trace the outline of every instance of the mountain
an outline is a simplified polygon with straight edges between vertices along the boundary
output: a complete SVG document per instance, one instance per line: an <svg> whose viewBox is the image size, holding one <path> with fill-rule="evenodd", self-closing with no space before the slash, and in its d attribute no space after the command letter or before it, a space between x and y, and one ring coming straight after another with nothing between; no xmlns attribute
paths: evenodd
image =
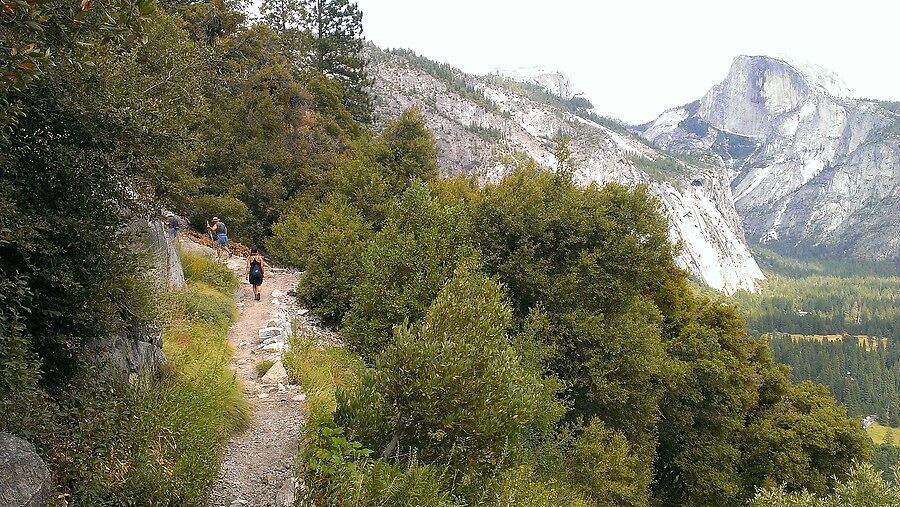
<svg viewBox="0 0 900 507"><path fill-rule="evenodd" d="M468 75L446 64L441 64L402 50L384 51L372 47L370 54L377 114L382 118L393 118L410 106L420 106L438 142L440 163L443 173L474 175L483 180L497 179L510 169L503 158L515 152L523 152L540 163L551 166L556 163L550 149L551 139L562 133L571 138L570 147L578 167L575 179L584 184L616 181L631 186L644 183L659 198L671 224L670 236L673 241L682 240L683 247L677 261L705 285L730 293L739 289L754 290L763 276L745 240L733 202L729 178L718 166L671 156L641 139L618 122L599 116L585 98L573 93L570 81L558 73L539 72L536 76L517 71L514 79L496 73L485 76Z"/></svg>
<svg viewBox="0 0 900 507"><path fill-rule="evenodd" d="M674 152L715 159L725 167L746 234L752 241L770 244L777 249L793 254L821 254L873 260L900 260L900 103L853 98L839 77L818 67L765 56L740 56L735 59L725 80L711 88L700 100L665 111L655 121L633 128L649 141Z"/></svg>

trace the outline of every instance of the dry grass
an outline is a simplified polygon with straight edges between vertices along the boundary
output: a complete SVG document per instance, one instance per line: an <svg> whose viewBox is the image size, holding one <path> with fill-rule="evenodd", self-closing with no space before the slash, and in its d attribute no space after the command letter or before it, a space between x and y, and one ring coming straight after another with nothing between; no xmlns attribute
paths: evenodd
<svg viewBox="0 0 900 507"><path fill-rule="evenodd" d="M867 432L870 437L876 444L880 444L890 442L900 447L900 428L894 428L876 423L867 428Z"/></svg>

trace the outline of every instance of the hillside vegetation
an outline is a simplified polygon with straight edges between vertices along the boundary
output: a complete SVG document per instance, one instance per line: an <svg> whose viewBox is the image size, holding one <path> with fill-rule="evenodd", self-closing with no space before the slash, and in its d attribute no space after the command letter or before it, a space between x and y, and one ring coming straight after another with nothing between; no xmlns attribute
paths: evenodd
<svg viewBox="0 0 900 507"><path fill-rule="evenodd" d="M373 142L368 160L380 160L382 146L393 143L392 156L370 166L368 181L401 183L336 188L319 205L291 210L276 225L269 245L274 256L306 270L297 292L312 310L337 325L351 352L342 360L309 344L297 346L288 364L293 377L314 394L302 471L316 505L344 504L371 505L387 498L420 498L418 505L640 505L743 504L762 484L773 483L824 493L850 470L850 461L868 456L867 438L820 387L791 385L786 372L773 362L765 347L751 339L735 309L693 294L685 273L676 267L659 205L642 187L631 191L617 185L579 189L565 178L522 158L503 181L482 187L465 179L436 180L435 161L434 140L414 110L393 122ZM770 455L785 456L775 467ZM347 162L358 165L360 153Z"/></svg>

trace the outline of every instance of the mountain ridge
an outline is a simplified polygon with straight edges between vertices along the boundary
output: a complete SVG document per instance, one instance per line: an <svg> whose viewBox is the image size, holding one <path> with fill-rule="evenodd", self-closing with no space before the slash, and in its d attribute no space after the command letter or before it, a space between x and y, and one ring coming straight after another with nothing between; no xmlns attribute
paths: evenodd
<svg viewBox="0 0 900 507"><path fill-rule="evenodd" d="M834 75L823 70L828 86L812 80L789 61L765 56L736 57L727 76L697 101L665 111L651 122L631 129L666 150L686 154L704 154L718 158L730 178L736 206L748 238L790 253L847 256L869 260L900 259L900 116L883 102L849 97L849 93L831 93Z"/></svg>
<svg viewBox="0 0 900 507"><path fill-rule="evenodd" d="M751 254L732 203L730 186L714 166L692 165L667 154L630 132L624 124L597 115L583 103L552 94L542 87L497 76L472 76L450 66L432 61L405 50L385 51L370 48L377 110L381 117L394 117L410 106L420 106L430 129L435 133L440 150L439 161L443 173L473 175L484 181L500 178L509 170L501 158L515 151L523 152L543 165L551 166L555 162L549 145L552 138L559 134L567 135L577 165L576 180L583 184L617 181L630 186L645 184L660 201L671 222L670 238L685 245L677 261L703 283L723 291L754 290L763 275Z"/></svg>

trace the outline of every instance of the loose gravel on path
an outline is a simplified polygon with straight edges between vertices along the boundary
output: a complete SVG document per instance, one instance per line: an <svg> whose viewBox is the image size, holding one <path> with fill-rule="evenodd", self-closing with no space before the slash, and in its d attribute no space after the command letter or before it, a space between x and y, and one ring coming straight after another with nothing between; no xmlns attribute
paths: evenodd
<svg viewBox="0 0 900 507"><path fill-rule="evenodd" d="M225 448L219 478L210 497L209 507L280 507L293 505L294 475L299 439L304 421L303 403L304 397L299 387L288 385L286 378L257 379L256 364L264 360L278 361L281 353L276 350L263 349L258 330L274 326L277 313L287 305L287 293L296 287L298 275L290 271L268 270L262 289L261 301L253 301L251 288L246 280L245 259L233 258L227 264L243 280L238 300L239 317L229 332L228 338L234 352L231 364L252 406L253 419L248 428L230 439Z"/></svg>

